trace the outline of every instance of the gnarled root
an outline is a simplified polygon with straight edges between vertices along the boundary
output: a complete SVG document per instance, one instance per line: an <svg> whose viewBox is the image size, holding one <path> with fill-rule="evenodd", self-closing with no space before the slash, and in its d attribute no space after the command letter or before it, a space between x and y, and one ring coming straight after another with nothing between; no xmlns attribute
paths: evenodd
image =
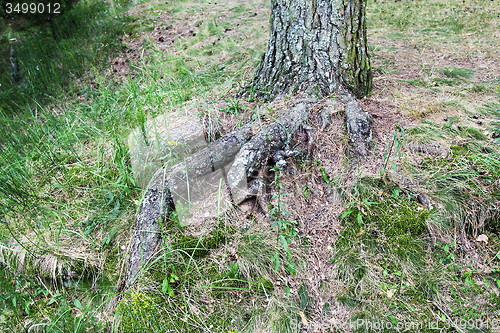
<svg viewBox="0 0 500 333"><path fill-rule="evenodd" d="M363 157L368 155L372 136L372 128L373 118L369 113L363 110L360 104L350 93L342 94L341 100L345 105L345 121L350 140L357 155Z"/></svg>
<svg viewBox="0 0 500 333"><path fill-rule="evenodd" d="M317 99L309 99L305 98L296 100L287 106L287 111L282 114L277 121L265 127L253 137L253 124L246 125L239 129L224 136L206 148L192 155L183 162L176 165L168 170L162 168L157 171L150 182L140 205L137 217L137 225L131 250L125 284L128 288L136 279L139 271L154 255L160 239L160 222L168 216L174 207L174 201L172 194L182 190L188 186L188 180L197 178L223 168L233 162L227 175L227 180L234 202L238 204L252 194L248 187L247 180L271 158L278 163L280 159L287 158L295 154L289 150L290 138L300 128L308 130L308 151L312 142L312 130L306 126L310 112L322 107ZM360 105L350 93L343 93L339 99L345 106L345 115L348 132L357 155L367 156L372 133L372 118L368 113L363 111Z"/></svg>
<svg viewBox="0 0 500 333"><path fill-rule="evenodd" d="M134 233L134 239L129 259L129 265L126 277L126 285L129 286L134 282L141 267L152 258L160 239L160 230L159 223L169 215L174 206L172 191L182 192L184 187L188 186L187 180L203 176L222 168L231 162L242 146L246 142L252 137L252 125L246 125L241 128L222 137L208 147L194 154L182 162L167 170L162 168L157 171L150 182L140 205L137 217L137 226Z"/></svg>
<svg viewBox="0 0 500 333"><path fill-rule="evenodd" d="M247 196L247 179L265 163L267 162L268 158L274 155L276 151L283 150L289 143L291 135L302 125L306 123L308 119L310 109L318 100L298 100L289 106L287 111L275 122L267 126L259 133L243 146L236 156L227 176L227 180L234 200L237 204L243 201Z"/></svg>

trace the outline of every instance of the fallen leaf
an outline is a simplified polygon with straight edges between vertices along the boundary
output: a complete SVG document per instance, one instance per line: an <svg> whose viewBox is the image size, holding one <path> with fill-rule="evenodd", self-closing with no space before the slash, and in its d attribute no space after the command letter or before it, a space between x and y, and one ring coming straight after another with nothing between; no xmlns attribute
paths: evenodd
<svg viewBox="0 0 500 333"><path fill-rule="evenodd" d="M308 325L308 322L306 317L303 311L299 311L299 316L300 314L301 320L303 325L306 326Z"/></svg>
<svg viewBox="0 0 500 333"><path fill-rule="evenodd" d="M488 242L488 237L484 234L479 235L476 239L476 241L480 242L484 242L486 245Z"/></svg>

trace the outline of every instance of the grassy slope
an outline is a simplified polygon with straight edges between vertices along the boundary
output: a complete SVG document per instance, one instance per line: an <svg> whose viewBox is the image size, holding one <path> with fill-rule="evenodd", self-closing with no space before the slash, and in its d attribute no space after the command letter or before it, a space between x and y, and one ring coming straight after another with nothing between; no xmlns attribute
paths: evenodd
<svg viewBox="0 0 500 333"><path fill-rule="evenodd" d="M277 243L275 231L235 233L229 222L238 217L229 213L215 220L216 230L199 239L187 236L174 226L165 227L162 257L146 271L137 288L116 299L112 286L120 278L134 216L142 192L134 186L125 139L129 132L146 119L183 104L200 110L200 117L213 116L227 129L249 118L255 104L251 101L236 102L230 95L249 78L266 43L269 8L266 1L246 2L228 1L211 4L203 1L145 2L122 8L93 2L83 3L72 20L80 24L56 42L33 38L34 30L8 30L29 50L20 61L25 80L18 86L2 83L0 202L2 209L0 232L2 258L11 265L0 270L2 288L0 328L19 332L35 326L48 331L80 332L92 330L207 332L256 331L293 332L301 325L333 330L335 302L339 302L351 318L403 323L439 319L441 327L450 321L446 318L487 321L498 317L499 259L499 184L498 143L490 138L499 125L498 52L499 8L494 2L431 1L371 2L368 9L370 47L376 73L372 95L362 102L376 116L377 140L373 163L377 168L354 179L347 188L340 186L322 165L305 165L307 179L340 194L348 213L338 220L339 234L325 263L333 259L335 275L321 287L308 283L307 251L314 252L314 243L304 236L289 242L295 265L285 263L289 253ZM432 212L422 208L397 180L383 182L377 178L395 121L409 124L400 159L395 148L390 158L404 175L419 182L438 207ZM441 153L433 155L410 149L414 143L435 146ZM298 216L285 216L278 203L275 197L273 214L285 221L299 220ZM321 305L311 297L321 288L332 297ZM301 228L284 222L286 236ZM261 115L264 121L275 116L269 107ZM488 236L488 244L473 240L482 233ZM306 187L300 186L300 195L308 196ZM66 278L70 271L78 275L73 280Z"/></svg>

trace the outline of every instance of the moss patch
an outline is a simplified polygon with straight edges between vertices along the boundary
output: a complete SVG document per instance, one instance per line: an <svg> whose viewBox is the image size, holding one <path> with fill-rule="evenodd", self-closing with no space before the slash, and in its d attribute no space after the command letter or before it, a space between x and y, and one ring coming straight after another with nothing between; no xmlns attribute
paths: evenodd
<svg viewBox="0 0 500 333"><path fill-rule="evenodd" d="M364 208L354 208L352 212L343 219L344 228L335 246L342 251L352 251L353 249L362 245L383 251L383 247L390 247L402 256L407 256L422 247L414 247L419 241L421 235L426 229L426 221L429 215L429 211L421 208L415 201L411 201L405 198L399 199L392 197L372 206L368 211Z"/></svg>
<svg viewBox="0 0 500 333"><path fill-rule="evenodd" d="M182 297L166 300L162 294L155 292L146 293L133 293L125 298L118 307L118 311L122 316L120 327L120 332L129 333L142 331L157 332L166 332L170 331L183 332L223 332L225 328L229 326L229 319L220 313L214 312L212 308L198 304L190 306L183 301Z"/></svg>
<svg viewBox="0 0 500 333"><path fill-rule="evenodd" d="M220 224L218 228L215 228L206 235L201 237L197 237L190 235L186 235L182 233L177 234L176 239L172 245L173 250L179 250L185 256L196 258L201 258L207 256L211 250L217 249L219 245L224 243L231 238L235 231L235 228L231 226L227 226Z"/></svg>

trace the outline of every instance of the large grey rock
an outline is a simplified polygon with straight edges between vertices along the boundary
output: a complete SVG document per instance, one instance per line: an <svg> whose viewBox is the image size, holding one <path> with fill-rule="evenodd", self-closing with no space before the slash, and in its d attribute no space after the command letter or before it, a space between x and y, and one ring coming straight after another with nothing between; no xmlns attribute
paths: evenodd
<svg viewBox="0 0 500 333"><path fill-rule="evenodd" d="M151 178L159 168L173 166L192 154L207 146L202 125L196 115L184 112L168 112L146 122L144 128L138 127L130 134L128 142L130 156L133 173L137 186L145 189Z"/></svg>

